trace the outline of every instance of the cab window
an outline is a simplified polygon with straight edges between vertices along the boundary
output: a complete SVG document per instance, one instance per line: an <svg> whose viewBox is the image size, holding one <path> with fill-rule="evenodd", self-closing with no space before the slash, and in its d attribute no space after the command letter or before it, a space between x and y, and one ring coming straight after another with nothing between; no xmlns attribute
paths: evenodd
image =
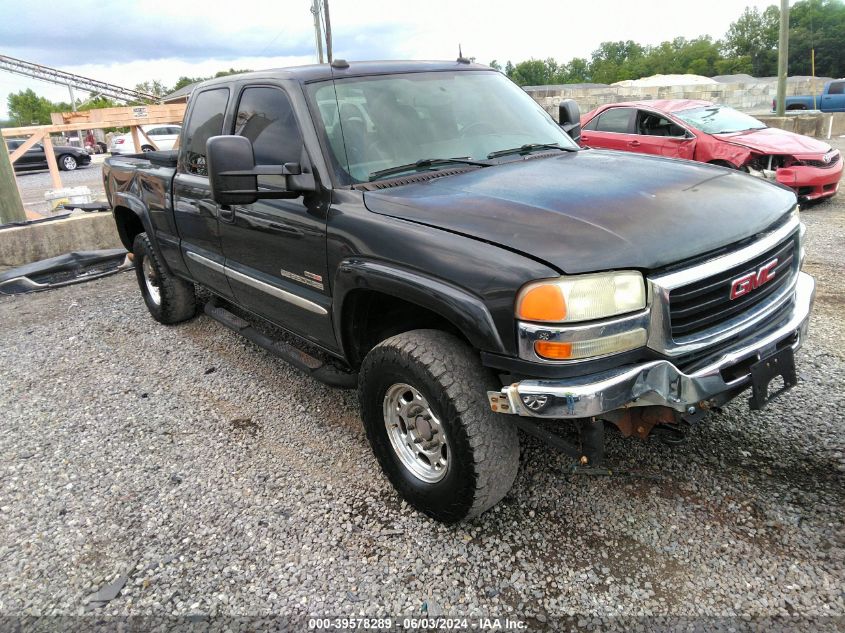
<svg viewBox="0 0 845 633"><path fill-rule="evenodd" d="M256 165L280 165L290 162L302 163L303 139L288 95L282 89L267 87L248 87L242 92L235 119L233 133L248 138L252 142ZM259 185L271 185L284 186L284 176L259 176Z"/></svg>
<svg viewBox="0 0 845 633"><path fill-rule="evenodd" d="M190 117L187 124L183 146L183 151L180 155L179 170L191 174L207 176L206 142L210 137L222 134L224 114L227 106L229 92L227 88L204 91L194 96Z"/></svg>

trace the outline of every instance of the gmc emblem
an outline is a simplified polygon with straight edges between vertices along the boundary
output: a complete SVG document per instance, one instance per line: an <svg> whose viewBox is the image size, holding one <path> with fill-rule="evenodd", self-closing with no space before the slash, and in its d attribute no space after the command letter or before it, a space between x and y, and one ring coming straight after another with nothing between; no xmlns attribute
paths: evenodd
<svg viewBox="0 0 845 633"><path fill-rule="evenodd" d="M778 263L778 258L776 258L761 267L756 271L747 274L732 281L731 285L730 300L734 300L743 296L772 280L776 274L774 270Z"/></svg>

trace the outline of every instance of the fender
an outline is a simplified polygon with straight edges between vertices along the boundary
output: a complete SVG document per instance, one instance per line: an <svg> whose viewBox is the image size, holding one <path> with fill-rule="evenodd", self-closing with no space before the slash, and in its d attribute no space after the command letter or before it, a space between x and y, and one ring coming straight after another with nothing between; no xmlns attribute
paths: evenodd
<svg viewBox="0 0 845 633"><path fill-rule="evenodd" d="M708 148L700 156L700 160L708 163L715 160L719 160L727 162L738 168L745 164L751 158L753 154L749 148L729 142L708 143Z"/></svg>
<svg viewBox="0 0 845 633"><path fill-rule="evenodd" d="M344 300L350 291L358 289L375 290L413 303L437 313L455 326L476 349L506 353L490 312L480 298L459 287L412 270L386 263L355 258L343 260L340 264L334 281L333 322L337 339L343 347L343 338L341 329Z"/></svg>
<svg viewBox="0 0 845 633"><path fill-rule="evenodd" d="M149 211L144 203L137 197L126 192L114 192L112 202L112 214L114 217L114 209L118 207L124 207L129 209L137 216L153 244L157 247L157 239L153 229L149 215ZM126 248L131 251L131 244Z"/></svg>
<svg viewBox="0 0 845 633"><path fill-rule="evenodd" d="M125 191L114 192L112 199L112 216L116 207L123 207L129 209L137 216L149 238L151 243L158 253L161 263L171 272L187 278L188 272L182 258L179 241L173 238L162 240L162 235L155 230L150 217L149 210L141 199ZM165 242L166 248L162 248L161 240ZM131 245L124 244L131 252Z"/></svg>

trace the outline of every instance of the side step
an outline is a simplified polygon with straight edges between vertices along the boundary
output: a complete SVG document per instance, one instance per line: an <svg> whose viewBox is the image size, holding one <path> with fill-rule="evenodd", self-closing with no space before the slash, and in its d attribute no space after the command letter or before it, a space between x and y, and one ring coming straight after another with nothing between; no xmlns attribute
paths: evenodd
<svg viewBox="0 0 845 633"><path fill-rule="evenodd" d="M214 299L205 304L204 311L208 316L240 334L260 347L280 358L291 365L329 386L348 389L357 388L358 373L346 372L325 363L305 352L284 341L274 340L257 330L245 320L221 306Z"/></svg>

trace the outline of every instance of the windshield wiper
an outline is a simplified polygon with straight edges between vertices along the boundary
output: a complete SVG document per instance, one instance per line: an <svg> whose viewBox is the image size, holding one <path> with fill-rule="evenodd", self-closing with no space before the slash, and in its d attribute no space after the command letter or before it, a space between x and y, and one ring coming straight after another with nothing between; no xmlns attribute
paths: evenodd
<svg viewBox="0 0 845 633"><path fill-rule="evenodd" d="M579 149L561 146L557 143L533 143L529 144L525 144L521 146L513 148L500 150L492 152L487 155L487 159L491 159L514 154L521 154L525 155L537 150L548 149L554 149L562 151L577 151Z"/></svg>
<svg viewBox="0 0 845 633"><path fill-rule="evenodd" d="M465 158L424 158L408 164L400 165L373 172L369 174L369 182L383 177L416 170L455 164L462 164L489 167L491 163Z"/></svg>

